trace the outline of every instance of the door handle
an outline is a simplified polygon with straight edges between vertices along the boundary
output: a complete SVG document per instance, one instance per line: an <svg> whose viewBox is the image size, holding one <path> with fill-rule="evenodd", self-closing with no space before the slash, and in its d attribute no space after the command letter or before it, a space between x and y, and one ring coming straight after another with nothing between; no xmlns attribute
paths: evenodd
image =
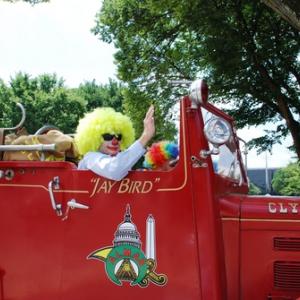
<svg viewBox="0 0 300 300"><path fill-rule="evenodd" d="M53 191L54 189L56 190L60 188L60 181L58 176L56 176L49 182L48 187L51 204L51 205L53 209L59 217L63 216L62 208L62 204L56 202ZM78 208L79 209L85 209L85 210L89 209L89 206L82 204L76 201L76 199L72 199L67 202L67 208L65 214L65 216L61 219L64 220L68 218L69 210L72 209Z"/></svg>
<svg viewBox="0 0 300 300"><path fill-rule="evenodd" d="M72 209L78 208L81 209L89 209L89 206L79 203L74 199L71 199L71 200L67 202L67 206Z"/></svg>
<svg viewBox="0 0 300 300"><path fill-rule="evenodd" d="M58 203L57 204L53 193L53 189L59 189L59 177L57 176L53 178L54 179L50 181L48 185L49 194L52 207L56 212L57 216L62 216L62 205Z"/></svg>

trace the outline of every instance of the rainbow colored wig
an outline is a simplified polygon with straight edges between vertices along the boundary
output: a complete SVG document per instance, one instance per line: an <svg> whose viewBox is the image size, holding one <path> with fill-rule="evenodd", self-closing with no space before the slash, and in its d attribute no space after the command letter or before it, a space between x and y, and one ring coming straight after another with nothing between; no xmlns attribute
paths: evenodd
<svg viewBox="0 0 300 300"><path fill-rule="evenodd" d="M135 132L131 120L126 116L121 113L117 112L113 109L108 107L102 108L97 108L93 111L87 114L80 120L76 130L75 139L78 149L80 154L83 155L91 151L97 151L102 144L103 143L103 139L102 135L106 133L113 134L122 134L122 139L120 145L121 150L124 150L132 144L134 140Z"/></svg>
<svg viewBox="0 0 300 300"><path fill-rule="evenodd" d="M179 152L177 144L167 141L163 141L155 143L148 149L144 159L143 166L148 169L155 169L162 166L166 161L177 158Z"/></svg>

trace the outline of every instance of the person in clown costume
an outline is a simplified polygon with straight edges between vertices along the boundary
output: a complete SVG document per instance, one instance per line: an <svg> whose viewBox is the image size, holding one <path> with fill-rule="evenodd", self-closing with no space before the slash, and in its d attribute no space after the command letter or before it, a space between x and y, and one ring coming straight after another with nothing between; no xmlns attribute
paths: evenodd
<svg viewBox="0 0 300 300"><path fill-rule="evenodd" d="M162 141L155 143L148 149L146 154L145 155L143 165L146 169L150 169L158 171L168 171L170 170L176 165L178 157L179 152L177 144L167 141Z"/></svg>
<svg viewBox="0 0 300 300"><path fill-rule="evenodd" d="M79 122L75 136L75 141L82 159L78 165L78 169L86 170L90 170L99 175L112 180L120 180L126 176L133 166L144 154L146 145L155 134L154 111L153 105L151 105L146 114L144 121L144 129L140 137L134 143L134 129L131 120L126 116L108 107L102 108L98 108L91 112L86 114Z"/></svg>

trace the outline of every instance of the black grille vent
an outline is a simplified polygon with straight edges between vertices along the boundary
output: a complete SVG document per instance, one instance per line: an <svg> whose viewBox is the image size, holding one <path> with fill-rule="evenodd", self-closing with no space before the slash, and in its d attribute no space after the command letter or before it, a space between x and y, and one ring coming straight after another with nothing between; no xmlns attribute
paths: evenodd
<svg viewBox="0 0 300 300"><path fill-rule="evenodd" d="M292 290L300 290L300 262L286 262L278 261L274 263L274 285L276 288Z"/></svg>
<svg viewBox="0 0 300 300"><path fill-rule="evenodd" d="M276 237L278 238L274 238L274 248L275 250L294 251L300 251L300 238L290 238Z"/></svg>

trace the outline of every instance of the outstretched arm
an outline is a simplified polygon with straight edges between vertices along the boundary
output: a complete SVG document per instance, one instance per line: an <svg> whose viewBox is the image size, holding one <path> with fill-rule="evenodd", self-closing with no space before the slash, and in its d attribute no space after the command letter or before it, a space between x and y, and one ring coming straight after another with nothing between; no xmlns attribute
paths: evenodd
<svg viewBox="0 0 300 300"><path fill-rule="evenodd" d="M155 132L154 113L154 107L155 106L151 105L148 110L144 119L144 129L142 134L139 139L140 143L144 146L142 147L146 147L147 144L151 139L154 136Z"/></svg>
<svg viewBox="0 0 300 300"><path fill-rule="evenodd" d="M147 144L154 135L155 134L154 113L154 108L152 104L148 110L145 117L144 122L144 129L142 134L138 140L127 149L124 151L120 152L116 155L112 156L98 152L88 152L80 162L78 168L81 169L88 169L101 176L114 180L120 180L126 176L128 172L132 167L145 152L145 148Z"/></svg>

